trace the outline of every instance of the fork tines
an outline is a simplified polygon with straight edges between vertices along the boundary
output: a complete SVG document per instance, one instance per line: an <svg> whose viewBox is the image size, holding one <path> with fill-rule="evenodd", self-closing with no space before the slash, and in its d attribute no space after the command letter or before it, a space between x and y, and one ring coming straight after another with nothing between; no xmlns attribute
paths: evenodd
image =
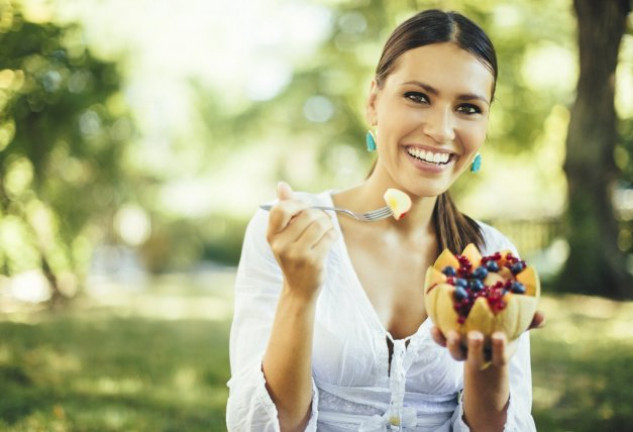
<svg viewBox="0 0 633 432"><path fill-rule="evenodd" d="M364 218L369 221L379 220L392 215L392 211L390 207L387 206L373 211L367 212L363 214Z"/></svg>

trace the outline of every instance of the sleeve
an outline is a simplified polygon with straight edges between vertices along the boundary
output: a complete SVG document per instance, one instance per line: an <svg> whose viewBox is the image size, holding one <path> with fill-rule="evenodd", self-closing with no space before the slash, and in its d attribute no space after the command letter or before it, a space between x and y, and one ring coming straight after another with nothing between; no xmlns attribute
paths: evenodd
<svg viewBox="0 0 633 432"><path fill-rule="evenodd" d="M504 430L506 432L529 432L536 431L535 423L531 414L532 402L532 389L530 347L530 332L525 332L519 337L517 351L511 359L509 374L510 374L510 399L508 407L506 424ZM518 257L517 249L511 241L496 229L480 222L483 234L486 241L486 247L483 254L491 254L500 250L509 250ZM463 432L471 430L463 421L463 402L460 396L458 406L453 415L452 424L454 432Z"/></svg>
<svg viewBox="0 0 633 432"><path fill-rule="evenodd" d="M263 357L269 338L282 282L282 275L265 237L265 233L268 221L268 213L259 210L250 222L246 231L235 283L234 313L229 342L231 377L228 383L229 391L226 415L227 427L229 431L242 432L250 431L265 432L280 432L277 410L266 388L265 378L261 366ZM318 393L313 379L313 393L311 417L306 431L316 431Z"/></svg>

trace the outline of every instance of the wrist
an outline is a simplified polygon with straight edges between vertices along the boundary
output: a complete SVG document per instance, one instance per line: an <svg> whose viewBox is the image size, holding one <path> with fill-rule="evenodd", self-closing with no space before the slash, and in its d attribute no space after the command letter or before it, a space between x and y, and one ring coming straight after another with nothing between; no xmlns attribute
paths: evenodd
<svg viewBox="0 0 633 432"><path fill-rule="evenodd" d="M314 290L304 289L301 287L296 287L291 285L285 279L280 296L280 301L287 302L295 307L302 308L310 308L315 306L321 289Z"/></svg>
<svg viewBox="0 0 633 432"><path fill-rule="evenodd" d="M482 370L467 363L464 366L464 392L463 396L464 408L464 420L473 431L486 430L502 430L506 421L507 409L510 395L509 384L509 371L507 366L491 366Z"/></svg>
<svg viewBox="0 0 633 432"><path fill-rule="evenodd" d="M477 367L466 362L464 363L464 389L469 393L475 394L480 397L495 399L499 402L503 399L503 405L509 394L509 370L507 366L497 366L491 365L483 369Z"/></svg>

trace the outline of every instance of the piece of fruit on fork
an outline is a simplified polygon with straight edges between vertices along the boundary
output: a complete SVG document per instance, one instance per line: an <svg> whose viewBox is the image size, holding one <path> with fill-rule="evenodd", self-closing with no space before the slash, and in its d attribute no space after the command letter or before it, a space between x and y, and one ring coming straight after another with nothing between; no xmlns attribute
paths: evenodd
<svg viewBox="0 0 633 432"><path fill-rule="evenodd" d="M386 190L383 196L386 203L390 208L393 216L397 221L403 218L409 210L411 206L411 200L409 196L405 193L397 189L390 188Z"/></svg>

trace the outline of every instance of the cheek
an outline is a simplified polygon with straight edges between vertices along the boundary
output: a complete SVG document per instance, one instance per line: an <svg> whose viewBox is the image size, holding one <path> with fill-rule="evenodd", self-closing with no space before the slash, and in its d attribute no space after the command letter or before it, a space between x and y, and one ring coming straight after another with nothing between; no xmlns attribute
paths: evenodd
<svg viewBox="0 0 633 432"><path fill-rule="evenodd" d="M481 124L469 125L462 130L462 141L468 150L477 151L483 144L485 142L487 130L487 122Z"/></svg>
<svg viewBox="0 0 633 432"><path fill-rule="evenodd" d="M396 105L393 105L385 109L380 118L379 127L382 131L381 134L394 134L398 135L407 134L419 127L422 120L419 112L405 109Z"/></svg>

